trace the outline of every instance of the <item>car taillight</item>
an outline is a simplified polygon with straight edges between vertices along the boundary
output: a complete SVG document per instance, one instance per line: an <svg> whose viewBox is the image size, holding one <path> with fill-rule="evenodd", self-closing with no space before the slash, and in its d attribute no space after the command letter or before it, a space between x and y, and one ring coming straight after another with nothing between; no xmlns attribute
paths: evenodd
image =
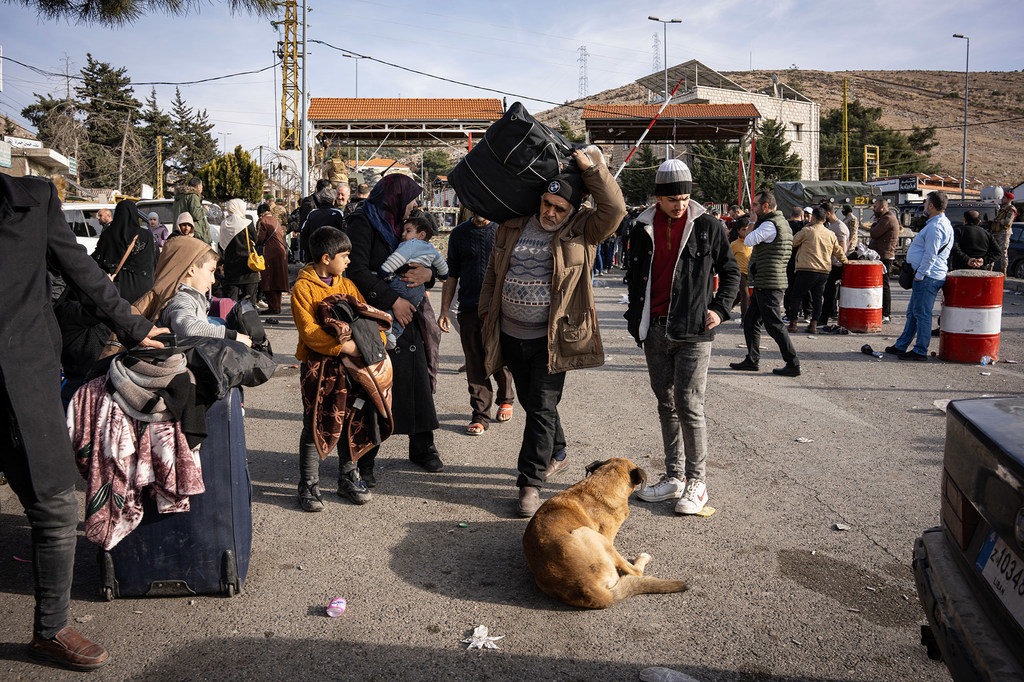
<svg viewBox="0 0 1024 682"><path fill-rule="evenodd" d="M941 517L943 525L950 531L962 550L966 550L980 520L980 515L952 478L948 471L944 469L942 483Z"/></svg>

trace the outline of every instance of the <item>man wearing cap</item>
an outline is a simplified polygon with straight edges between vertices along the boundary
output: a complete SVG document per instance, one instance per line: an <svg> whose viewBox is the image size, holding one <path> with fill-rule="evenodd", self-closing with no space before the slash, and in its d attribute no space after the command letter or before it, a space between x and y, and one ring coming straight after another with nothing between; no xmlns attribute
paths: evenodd
<svg viewBox="0 0 1024 682"><path fill-rule="evenodd" d="M788 223L777 209L775 197L769 192L761 192L755 196L751 213L757 226L745 235L744 243L752 248L748 269L748 279L753 287L753 296L743 319L744 335L748 352L743 361L729 364L732 369L743 371L758 371L760 356L760 328L762 324L767 332L778 345L782 356L786 363L785 367L773 369L773 373L783 376L795 377L800 375L800 364L791 340L782 321L780 309L787 284L785 268L792 251L792 233Z"/></svg>
<svg viewBox="0 0 1024 682"><path fill-rule="evenodd" d="M1012 225L1017 216L1017 212L1012 203L1014 196L1011 192L1004 192L1000 204L1000 208L991 224L991 230L998 249L1001 255L995 266L995 270L1007 275L1008 263L1008 248Z"/></svg>
<svg viewBox="0 0 1024 682"><path fill-rule="evenodd" d="M487 376L498 372L503 365L509 369L525 412L524 432L518 460L518 515L529 518L541 505L539 490L545 480L566 467L565 438L557 409L567 370L597 367L604 363L604 350L599 333L590 276L599 244L616 230L626 210L622 194L596 146L572 152L580 173L564 173L552 179L540 199L539 213L507 220L498 227L480 292L478 310L482 325ZM596 208L579 206L588 191Z"/></svg>
<svg viewBox="0 0 1024 682"><path fill-rule="evenodd" d="M639 490L636 497L651 502L677 499L675 512L694 515L703 509L708 499L705 478L707 445L704 399L714 328L730 317L729 313L739 288L740 270L720 223L690 198L692 184L690 170L681 160L669 159L657 169L654 191L658 203L639 214L631 232L627 271L629 302L625 316L629 333L644 350L651 386L657 400L663 440L666 472L659 481ZM713 293L713 273L719 274L719 289Z"/></svg>
<svg viewBox="0 0 1024 682"><path fill-rule="evenodd" d="M162 249L169 235L167 227L160 222L159 215L155 212L148 213L148 220L149 228L157 245L158 249Z"/></svg>

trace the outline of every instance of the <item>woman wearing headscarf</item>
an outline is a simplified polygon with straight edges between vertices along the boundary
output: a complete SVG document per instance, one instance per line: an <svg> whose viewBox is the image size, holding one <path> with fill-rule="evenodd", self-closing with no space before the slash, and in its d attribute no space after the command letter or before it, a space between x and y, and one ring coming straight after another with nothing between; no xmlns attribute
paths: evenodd
<svg viewBox="0 0 1024 682"><path fill-rule="evenodd" d="M268 307L268 314L280 314L282 303L282 293L289 290L287 253L279 221L269 212L269 208L264 203L259 214L256 243L263 246L263 253L265 260L266 268L263 272L260 281L260 287L264 294Z"/></svg>
<svg viewBox="0 0 1024 682"><path fill-rule="evenodd" d="M149 230L140 226L138 210L134 201L124 200L117 204L111 223L100 236L92 257L108 275L114 273L124 258L124 264L113 280L123 299L134 301L153 286L155 268L159 254L153 235Z"/></svg>
<svg viewBox="0 0 1024 682"><path fill-rule="evenodd" d="M247 299L255 306L257 302L260 274L248 268L248 258L251 249L255 249L255 243L257 236L254 226L245 214L245 202L240 199L230 199L225 206L225 216L221 225L219 243L223 265L224 281L227 297L236 301Z"/></svg>
<svg viewBox="0 0 1024 682"><path fill-rule="evenodd" d="M426 347L420 324L409 324L416 318L424 318L411 303L400 297L380 275L380 267L398 245L404 220L410 213L423 189L406 175L392 174L382 178L359 209L347 218L347 231L352 243L351 259L346 275L358 288L368 304L382 310L392 309L395 316L404 328L395 348L388 351L393 365L394 378L392 400L395 434L409 434L409 459L429 472L441 471L443 464L434 443L434 431L438 427ZM432 269L420 266L412 266L402 277L411 285L429 284L432 278ZM358 460L360 475L372 488L374 459L377 453L375 449Z"/></svg>

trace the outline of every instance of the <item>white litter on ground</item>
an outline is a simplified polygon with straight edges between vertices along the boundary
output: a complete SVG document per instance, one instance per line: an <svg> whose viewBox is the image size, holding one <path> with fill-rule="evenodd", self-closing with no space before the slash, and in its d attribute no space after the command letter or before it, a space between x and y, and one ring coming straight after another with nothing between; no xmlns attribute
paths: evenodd
<svg viewBox="0 0 1024 682"><path fill-rule="evenodd" d="M474 630L471 636L460 641L468 644L467 650L478 649L498 649L498 647L494 642L505 636L492 637L488 636L489 632L487 626L479 625Z"/></svg>

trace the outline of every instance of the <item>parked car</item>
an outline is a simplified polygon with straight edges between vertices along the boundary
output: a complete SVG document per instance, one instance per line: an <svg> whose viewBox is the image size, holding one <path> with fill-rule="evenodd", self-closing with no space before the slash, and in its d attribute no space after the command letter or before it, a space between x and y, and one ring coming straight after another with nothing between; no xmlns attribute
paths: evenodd
<svg viewBox="0 0 1024 682"><path fill-rule="evenodd" d="M61 208L66 220L74 232L78 242L84 246L90 254L94 251L102 229L96 216L99 210L106 208L113 212L116 204L110 203L76 202L63 203Z"/></svg>
<svg viewBox="0 0 1024 682"><path fill-rule="evenodd" d="M940 505L940 526L926 531L915 541L913 567L919 598L929 624L922 627L922 644L927 645L929 657L944 660L954 680L1024 680L1024 396L959 400L948 403Z"/></svg>
<svg viewBox="0 0 1024 682"><path fill-rule="evenodd" d="M1008 248L1008 275L1017 278L1024 279L1024 222L1017 222L1012 225L1011 239Z"/></svg>

